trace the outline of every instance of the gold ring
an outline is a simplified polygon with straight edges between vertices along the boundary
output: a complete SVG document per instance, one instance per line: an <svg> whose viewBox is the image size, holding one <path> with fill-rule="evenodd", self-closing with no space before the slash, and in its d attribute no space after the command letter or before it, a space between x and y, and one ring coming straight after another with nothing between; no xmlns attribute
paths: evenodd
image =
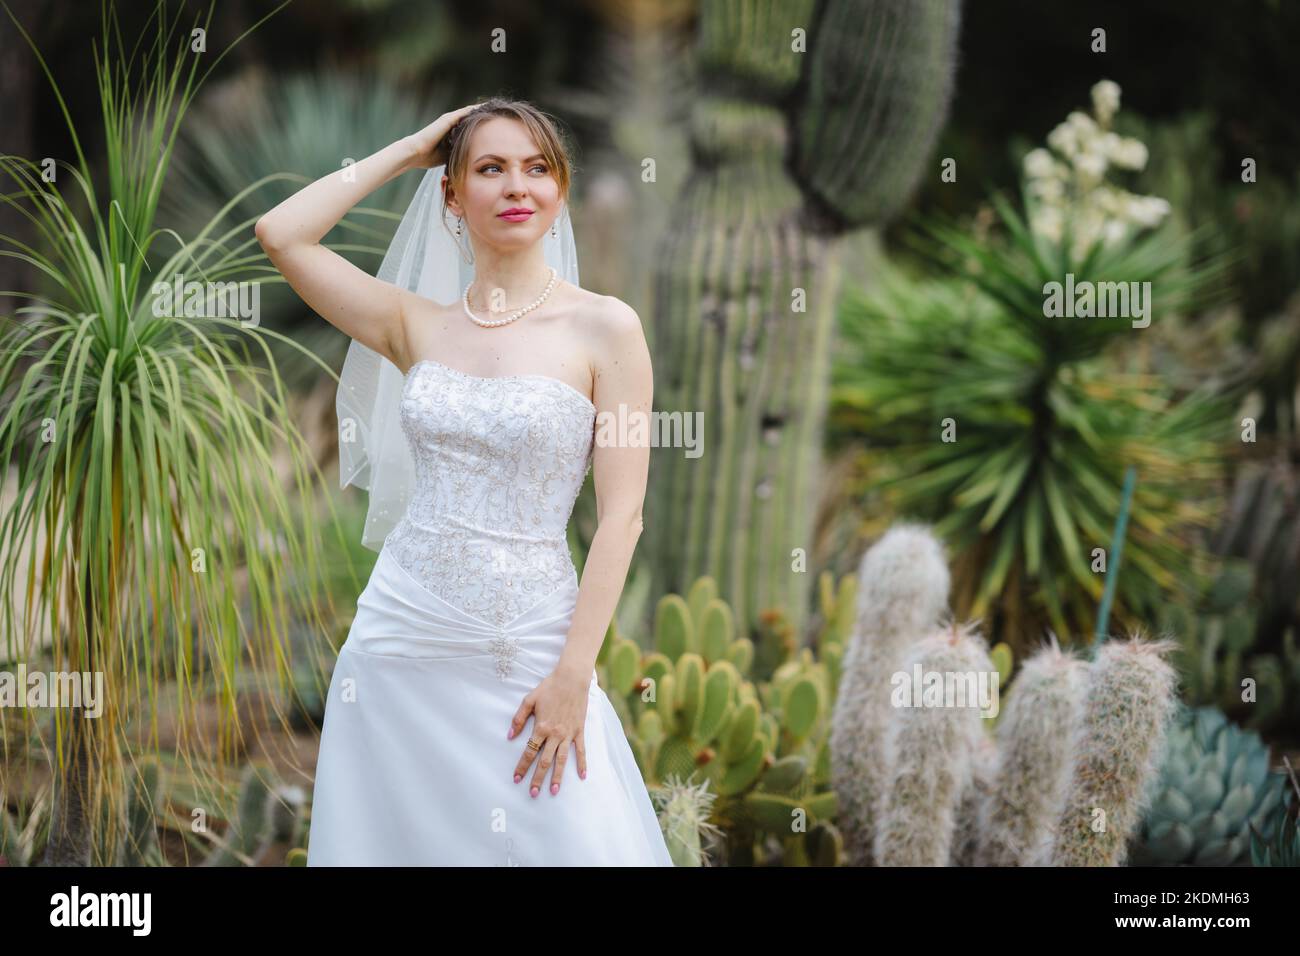
<svg viewBox="0 0 1300 956"><path fill-rule="evenodd" d="M532 750L540 750L541 743L530 737L527 745L527 749Z"/></svg>

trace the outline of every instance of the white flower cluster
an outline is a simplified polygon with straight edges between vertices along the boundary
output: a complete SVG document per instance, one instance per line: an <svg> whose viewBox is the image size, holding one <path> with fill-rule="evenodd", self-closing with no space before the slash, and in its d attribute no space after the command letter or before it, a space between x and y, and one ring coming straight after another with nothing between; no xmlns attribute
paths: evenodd
<svg viewBox="0 0 1300 956"><path fill-rule="evenodd" d="M1132 227L1145 228L1157 226L1171 210L1167 201L1157 197L1136 195L1106 182L1107 169L1141 170L1146 164L1149 154L1143 142L1118 135L1109 128L1120 104L1120 87L1111 80L1103 80L1092 86L1093 117L1075 110L1047 136L1050 149L1037 148L1026 154L1023 161L1028 193L1032 198L1029 223L1034 232L1056 243L1062 240L1067 220L1073 228L1073 253L1078 259L1098 238L1110 245L1123 239Z"/></svg>

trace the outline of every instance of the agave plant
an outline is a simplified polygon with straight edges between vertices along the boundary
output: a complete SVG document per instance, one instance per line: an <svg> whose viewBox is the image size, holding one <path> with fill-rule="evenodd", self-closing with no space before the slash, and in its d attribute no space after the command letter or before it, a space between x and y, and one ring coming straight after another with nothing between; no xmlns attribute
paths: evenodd
<svg viewBox="0 0 1300 956"><path fill-rule="evenodd" d="M42 289L5 293L31 302L0 319L0 465L16 471L17 497L0 519L0 595L7 660L32 660L48 622L53 671L103 675L102 714L87 721L85 702L51 707L56 792L44 855L47 863L109 865L128 829L127 725L154 726L162 706L176 708L177 752L189 754L197 702L215 693L222 724L214 756L219 765L242 743L237 694L252 678L287 683L291 662L285 646L285 616L318 614L321 536L310 507L294 527L287 487L304 499L325 484L296 428L280 378L249 358L266 354L270 332L214 309L215 296L193 310L194 298L168 304L163 294L178 277L239 284L240 301L255 294L252 220L220 225L239 195L190 241L153 223L175 136L196 89L230 49L213 58L199 48L209 19L179 32L160 1L133 52L126 54L114 13L103 12L102 46L94 44L94 64L104 123L107 186L99 189L65 106L76 164L3 155L0 168L14 186L3 198L30 219L39 238L33 246L0 235L0 254L19 258L46 280ZM15 19L63 107L63 96L41 53ZM169 623L195 640L168 640ZM248 618L236 611L246 592L252 612ZM25 588L13 583L23 568Z"/></svg>
<svg viewBox="0 0 1300 956"><path fill-rule="evenodd" d="M1139 865L1182 864L1219 866L1240 865L1249 862L1251 829L1272 834L1273 820L1283 803L1285 776L1269 769L1269 751L1256 733L1240 729L1215 707L1183 708L1170 733L1157 790L1133 847L1132 862Z"/></svg>
<svg viewBox="0 0 1300 956"><path fill-rule="evenodd" d="M833 399L837 421L866 436L888 470L879 484L893 494L899 511L930 521L960 556L953 569L955 610L964 616L994 613L994 632L1020 642L1033 639L1048 624L1059 634L1090 632L1105 579L1104 554L1120 504L1124 470L1136 465L1138 479L1114 614L1130 627L1185 573L1196 529L1205 527L1215 510L1194 493L1220 473L1215 444L1230 437L1232 390L1213 380L1186 394L1132 362L1124 347L1138 347L1142 318L1058 316L1050 298L1061 289L1108 288L1099 283L1140 283L1152 321L1188 304L1222 267L1218 262L1187 267L1188 238L1125 221L1121 229L1056 206L1056 216L1043 216L1041 188L1022 184L1022 214L1001 194L991 199L1000 234L973 234L948 223L929 223L908 240L945 274L935 280L910 280L896 268L870 296L844 309Z"/></svg>
<svg viewBox="0 0 1300 956"><path fill-rule="evenodd" d="M1262 832L1252 826L1250 851L1252 864L1258 867L1300 867L1300 785L1288 760L1284 756L1283 760L1289 782L1283 811L1275 816L1272 832Z"/></svg>

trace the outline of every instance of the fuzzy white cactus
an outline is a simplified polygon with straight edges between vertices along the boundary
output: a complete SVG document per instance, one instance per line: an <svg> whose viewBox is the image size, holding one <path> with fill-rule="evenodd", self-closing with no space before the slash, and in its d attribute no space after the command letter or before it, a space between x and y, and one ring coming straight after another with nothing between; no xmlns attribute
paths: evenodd
<svg viewBox="0 0 1300 956"><path fill-rule="evenodd" d="M1063 652L1054 640L1025 660L1007 696L1006 706L997 726L997 764L995 781L979 811L979 847L975 855L976 866L1031 866L1057 822L1074 762L1069 746L1079 722L1088 674L1088 663L1071 653Z"/></svg>
<svg viewBox="0 0 1300 956"><path fill-rule="evenodd" d="M854 631L845 649L841 680L831 726L832 781L838 797L837 821L843 834L846 860L850 865L870 865L874 835L874 813L886 775L883 743L890 716L890 677L900 666L910 646L937 626L947 607L950 579L944 548L925 525L902 524L892 527L864 556L859 566L858 595Z"/></svg>
<svg viewBox="0 0 1300 956"><path fill-rule="evenodd" d="M972 775L970 783L961 798L958 810L951 853L951 866L970 866L979 865L979 856L983 839L982 816L995 787L998 764L998 748L994 737L982 729L972 747Z"/></svg>
<svg viewBox="0 0 1300 956"><path fill-rule="evenodd" d="M951 864L959 805L974 781L976 743L985 732L979 699L945 700L941 706L921 705L913 698L911 706L892 707L885 738L884 757L889 774L877 809L873 858L879 866L943 866ZM995 672L986 643L972 625L949 625L920 641L905 659L901 670L910 675L918 665L923 675L937 674L946 682L972 681Z"/></svg>
<svg viewBox="0 0 1300 956"><path fill-rule="evenodd" d="M1167 731L1176 706L1176 674L1165 658L1177 645L1172 641L1146 641L1139 635L1129 640L1104 643L1089 669L1085 700L1073 745L1073 765L1064 805L1052 837L1038 862L1058 866L1120 866L1125 862L1128 843L1146 808L1163 753Z"/></svg>

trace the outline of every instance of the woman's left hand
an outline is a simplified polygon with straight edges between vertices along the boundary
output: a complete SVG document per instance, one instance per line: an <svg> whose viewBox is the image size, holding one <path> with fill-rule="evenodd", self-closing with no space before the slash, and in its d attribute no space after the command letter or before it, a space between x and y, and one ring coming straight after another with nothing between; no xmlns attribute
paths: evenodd
<svg viewBox="0 0 1300 956"><path fill-rule="evenodd" d="M520 782L537 756L541 756L530 786L530 793L534 798L538 795L548 769L554 764L551 787L552 796L557 794L568 756L570 743L576 745L579 776L586 779L585 741L583 736L591 679L590 672L579 675L567 670L556 669L524 698L510 725L508 736L512 740L522 730L530 714L535 718L531 738L541 746L536 750L526 747L515 770L514 782Z"/></svg>

